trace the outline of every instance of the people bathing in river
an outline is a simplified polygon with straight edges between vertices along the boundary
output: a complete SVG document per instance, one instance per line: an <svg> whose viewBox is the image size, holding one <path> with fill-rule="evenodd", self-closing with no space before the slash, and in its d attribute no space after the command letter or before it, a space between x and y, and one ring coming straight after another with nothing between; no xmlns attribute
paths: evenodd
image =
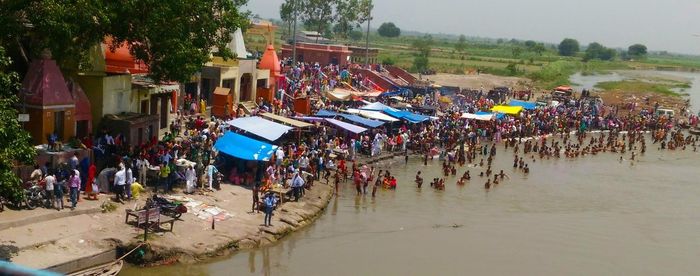
<svg viewBox="0 0 700 276"><path fill-rule="evenodd" d="M423 183L423 178L421 176L421 171L418 171L415 177L415 183L417 184L418 188L422 188L421 187Z"/></svg>

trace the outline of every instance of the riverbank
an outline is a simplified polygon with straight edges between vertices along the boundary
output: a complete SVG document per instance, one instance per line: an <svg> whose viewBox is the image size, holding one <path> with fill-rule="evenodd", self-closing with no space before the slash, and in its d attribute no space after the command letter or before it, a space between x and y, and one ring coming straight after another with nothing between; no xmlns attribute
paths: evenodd
<svg viewBox="0 0 700 276"><path fill-rule="evenodd" d="M312 224L327 206L333 195L334 187L322 180L316 182L299 202L284 201L276 210L270 227L263 226L263 213L251 212L252 191L245 187L224 184L219 191L184 196L180 193L173 193L174 198L199 206L200 213L194 213L192 209L175 222L172 232L165 231L148 234L147 244L126 260L137 265L149 266L175 263L197 263L213 257L225 256L238 250L263 247L274 243L291 233ZM101 212L103 205L111 201L111 196L101 195L97 201L81 201L75 211L39 209L35 210L8 210L0 214L3 222L0 229L0 251L14 263L38 269L48 269L64 273L71 272L113 260L143 242L143 230L125 222L125 209L134 209L145 204L145 199L150 196L149 192L141 195L140 199L121 204L115 203L115 209L110 212ZM358 165L367 164L394 157L394 154L385 154L377 157L358 159ZM219 215L214 223L201 206L214 207L225 215Z"/></svg>

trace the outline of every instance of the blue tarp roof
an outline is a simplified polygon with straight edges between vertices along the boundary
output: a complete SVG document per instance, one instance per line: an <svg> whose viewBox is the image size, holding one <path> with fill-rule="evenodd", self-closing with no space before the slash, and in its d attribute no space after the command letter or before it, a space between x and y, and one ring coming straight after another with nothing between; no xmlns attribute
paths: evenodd
<svg viewBox="0 0 700 276"><path fill-rule="evenodd" d="M361 125L373 128L378 127L384 124L383 121L368 119L363 117L352 114L347 114L339 113L323 109L318 111L314 116L323 117L334 117L338 116L343 118L354 123L361 124Z"/></svg>
<svg viewBox="0 0 700 276"><path fill-rule="evenodd" d="M214 147L221 152L244 160L263 161L269 161L272 155L278 147L274 145L269 144L229 131L224 134L224 136L220 137L215 144Z"/></svg>
<svg viewBox="0 0 700 276"><path fill-rule="evenodd" d="M509 105L512 106L520 106L527 110L532 110L536 109L537 104L533 102L529 102L516 100L510 100Z"/></svg>
<svg viewBox="0 0 700 276"><path fill-rule="evenodd" d="M382 121L369 119L355 115L349 114L338 114L342 117L348 120L368 127L375 128L380 126L384 124Z"/></svg>
<svg viewBox="0 0 700 276"><path fill-rule="evenodd" d="M382 111L389 115L397 118L406 120L412 123L418 123L423 122L430 119L430 118L431 117L413 113L408 111L398 110L392 108L388 108L388 109Z"/></svg>
<svg viewBox="0 0 700 276"><path fill-rule="evenodd" d="M337 116L340 114L336 112L323 109L320 109L315 115L315 116L322 117L332 117Z"/></svg>

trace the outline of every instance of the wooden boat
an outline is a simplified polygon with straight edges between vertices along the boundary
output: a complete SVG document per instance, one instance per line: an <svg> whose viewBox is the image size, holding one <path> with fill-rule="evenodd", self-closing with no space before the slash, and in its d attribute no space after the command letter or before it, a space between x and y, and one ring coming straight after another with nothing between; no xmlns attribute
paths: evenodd
<svg viewBox="0 0 700 276"><path fill-rule="evenodd" d="M690 134L699 135L700 135L700 128L696 127L694 128L690 128L689 131Z"/></svg>
<svg viewBox="0 0 700 276"><path fill-rule="evenodd" d="M123 260L120 259L116 261L100 265L90 268L69 274L67 276L116 276L121 270L123 266Z"/></svg>

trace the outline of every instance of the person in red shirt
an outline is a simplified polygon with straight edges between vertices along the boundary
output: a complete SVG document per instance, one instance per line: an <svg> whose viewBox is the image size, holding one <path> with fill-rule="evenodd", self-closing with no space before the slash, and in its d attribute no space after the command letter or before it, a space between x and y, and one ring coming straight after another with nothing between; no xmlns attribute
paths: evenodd
<svg viewBox="0 0 700 276"><path fill-rule="evenodd" d="M353 173L353 181L355 185L357 193L357 195L361 195L362 193L362 178L360 173L359 170L355 169Z"/></svg>

